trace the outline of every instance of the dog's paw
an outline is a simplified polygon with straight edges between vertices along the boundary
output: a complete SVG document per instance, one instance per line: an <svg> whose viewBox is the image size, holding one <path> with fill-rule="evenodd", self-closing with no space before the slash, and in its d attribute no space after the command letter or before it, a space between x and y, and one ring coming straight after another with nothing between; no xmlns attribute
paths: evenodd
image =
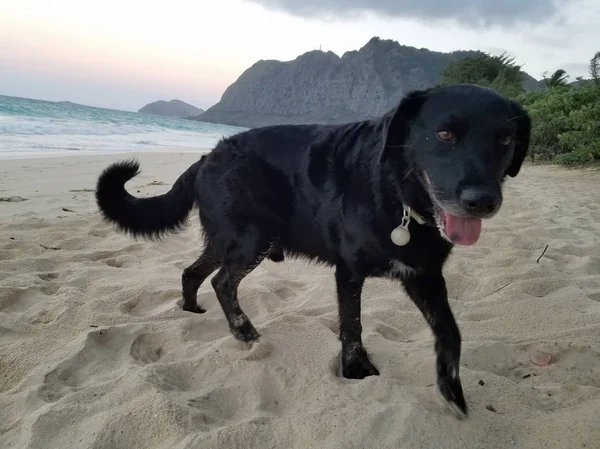
<svg viewBox="0 0 600 449"><path fill-rule="evenodd" d="M202 314L206 312L206 310L204 309L195 302L193 303L188 303L184 302L182 305L182 310L194 313Z"/></svg>
<svg viewBox="0 0 600 449"><path fill-rule="evenodd" d="M237 319L234 325L230 326L230 329L235 339L242 342L247 343L255 342L259 340L260 335L247 317L245 319L241 318Z"/></svg>
<svg viewBox="0 0 600 449"><path fill-rule="evenodd" d="M440 401L447 406L450 410L457 418L462 420L466 419L468 415L466 403L459 377L455 379L439 379L437 386L437 395Z"/></svg>
<svg viewBox="0 0 600 449"><path fill-rule="evenodd" d="M378 370L368 358L367 354L355 354L350 357L342 357L342 376L349 379L363 379L366 377L380 374Z"/></svg>

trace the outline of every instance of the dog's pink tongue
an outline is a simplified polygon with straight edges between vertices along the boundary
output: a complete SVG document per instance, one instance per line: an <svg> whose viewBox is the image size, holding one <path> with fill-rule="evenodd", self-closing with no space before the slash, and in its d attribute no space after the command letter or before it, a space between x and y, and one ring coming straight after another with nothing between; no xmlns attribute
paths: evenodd
<svg viewBox="0 0 600 449"><path fill-rule="evenodd" d="M467 218L454 216L444 211L445 225L445 232L449 239L456 244L463 245L473 245L479 238L481 231L482 223L480 218Z"/></svg>

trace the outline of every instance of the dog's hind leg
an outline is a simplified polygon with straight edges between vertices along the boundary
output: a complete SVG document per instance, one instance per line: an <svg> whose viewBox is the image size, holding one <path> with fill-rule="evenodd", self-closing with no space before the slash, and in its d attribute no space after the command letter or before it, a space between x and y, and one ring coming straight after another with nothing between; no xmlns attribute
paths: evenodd
<svg viewBox="0 0 600 449"><path fill-rule="evenodd" d="M362 328L360 317L361 311L361 294L365 278L354 275L343 266L337 265L335 274L339 309L340 329L340 337L342 344L342 374L345 378L362 379L368 376L379 375L377 368L372 364L363 345L361 336Z"/></svg>
<svg viewBox="0 0 600 449"><path fill-rule="evenodd" d="M212 279L212 284L227 320L231 331L234 337L243 342L250 342L258 340L259 335L247 316L240 307L237 294L238 287L243 278L247 275L267 256L269 247L269 239L264 237L257 228L248 227L244 236L234 243L230 244L222 265L219 271Z"/></svg>
<svg viewBox="0 0 600 449"><path fill-rule="evenodd" d="M205 311L202 307L197 304L197 292L199 288L209 275L217 269L221 264L220 260L213 250L209 243L205 248L201 256L191 265L184 269L182 276L182 282L183 310L198 313L204 313Z"/></svg>
<svg viewBox="0 0 600 449"><path fill-rule="evenodd" d="M448 302L445 281L442 274L434 275L429 275L407 278L402 281L408 294L423 314L433 332L435 339L435 349L437 357L437 386L442 397L456 416L462 419L467 416L467 408L459 375L459 366L461 351L461 336Z"/></svg>

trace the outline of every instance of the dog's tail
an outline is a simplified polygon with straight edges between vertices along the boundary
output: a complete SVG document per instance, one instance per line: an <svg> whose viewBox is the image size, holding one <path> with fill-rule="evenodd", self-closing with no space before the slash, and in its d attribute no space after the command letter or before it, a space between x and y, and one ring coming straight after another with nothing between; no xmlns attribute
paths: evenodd
<svg viewBox="0 0 600 449"><path fill-rule="evenodd" d="M203 158L189 167L176 181L168 193L148 198L137 198L128 193L125 188L125 184L139 173L139 163L135 161L124 161L115 163L106 168L101 174L98 180L96 190L96 199L98 207L106 219L116 224L123 231L135 237L140 237L152 240L161 238L165 233L178 231L186 224L189 213L195 203L194 186L196 176Z"/></svg>

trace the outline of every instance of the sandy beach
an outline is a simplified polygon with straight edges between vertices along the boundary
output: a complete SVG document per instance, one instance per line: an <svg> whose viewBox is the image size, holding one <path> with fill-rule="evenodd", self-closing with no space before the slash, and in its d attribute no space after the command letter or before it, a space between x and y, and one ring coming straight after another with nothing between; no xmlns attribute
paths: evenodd
<svg viewBox="0 0 600 449"><path fill-rule="evenodd" d="M368 280L363 294L363 341L381 375L358 381L338 377L337 358L340 350L333 270L298 261L264 262L240 284L240 303L264 338L249 351L234 342L209 281L202 286L197 297L208 312L196 315L181 311L180 272L202 252L198 219L194 215L186 230L159 243L133 241L102 221L94 200L95 180L105 166L127 155L106 155L0 160L0 447L24 449L215 449L228 448L403 449L600 448L600 171L526 165L518 177L507 181L504 206L498 216L484 224L481 240L475 246L456 248L445 269L451 304L463 336L461 375L471 417L460 422L436 402L433 341L430 328L399 285L387 280ZM198 153L136 153L143 172L126 187L140 197L164 193Z"/></svg>

